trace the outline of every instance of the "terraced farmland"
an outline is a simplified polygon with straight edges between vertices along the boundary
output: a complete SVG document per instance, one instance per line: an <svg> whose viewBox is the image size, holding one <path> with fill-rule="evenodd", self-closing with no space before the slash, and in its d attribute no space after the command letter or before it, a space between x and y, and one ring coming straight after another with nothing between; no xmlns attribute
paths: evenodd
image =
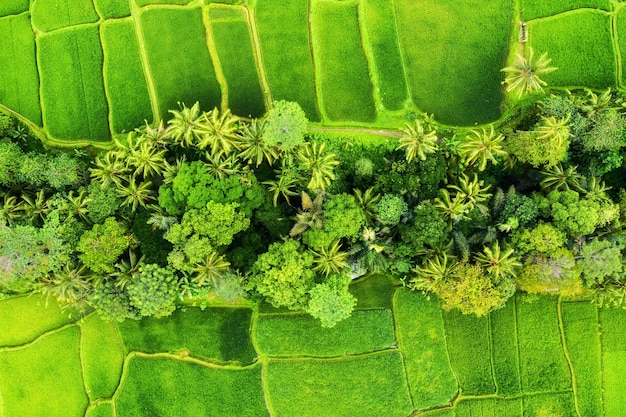
<svg viewBox="0 0 626 417"><path fill-rule="evenodd" d="M353 317L326 331L310 317L252 305L181 309L168 318L108 324L93 313L82 319L68 318L52 302L47 308L41 295L0 300L0 415L87 417L178 415L227 416L431 416L448 417L485 416L512 417L541 416L584 417L623 415L623 367L626 350L626 311L615 309L599 310L589 303L519 295L486 319L441 311L437 301L395 286L383 276L373 276L353 282L351 290L363 300Z"/></svg>
<svg viewBox="0 0 626 417"><path fill-rule="evenodd" d="M416 112L432 113L443 124L470 125L492 122L500 118L506 99L501 87L501 70L518 50L519 20L528 22L528 45L540 53L548 51L559 70L545 77L552 86L601 88L624 85L622 58L626 52L626 33L623 3L600 0L555 1L523 0L452 0L444 2L429 0L295 0L287 2L276 0L75 0L70 7L62 0L4 0L0 6L0 59L11 64L0 67L0 109L21 115L44 138L57 145L74 145L109 141L111 136L169 116L168 111L182 102L190 105L198 100L206 111L214 107L230 108L235 114L255 117L263 114L272 100L298 101L311 121L320 125L389 128L402 127L407 116Z"/></svg>

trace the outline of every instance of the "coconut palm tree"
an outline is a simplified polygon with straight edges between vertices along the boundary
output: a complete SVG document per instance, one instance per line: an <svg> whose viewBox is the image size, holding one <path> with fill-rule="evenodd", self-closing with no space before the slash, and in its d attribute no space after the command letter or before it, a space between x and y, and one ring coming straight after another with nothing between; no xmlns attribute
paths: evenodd
<svg viewBox="0 0 626 417"><path fill-rule="evenodd" d="M364 193L359 189L354 189L353 192L356 202L362 212L367 225L373 225L376 218L376 214L377 210L376 205L380 200L381 198L380 194L376 194L372 188L368 188Z"/></svg>
<svg viewBox="0 0 626 417"><path fill-rule="evenodd" d="M145 179L152 176L161 174L165 166L165 157L167 150L165 149L159 149L151 142L146 139L141 139L135 148L131 149L126 160L127 165L135 168L133 175L141 175Z"/></svg>
<svg viewBox="0 0 626 417"><path fill-rule="evenodd" d="M115 286L123 290L127 285L133 281L135 274L140 273L140 268L145 262L145 254L138 258L136 253L132 249L128 249L128 259L124 258L119 262L115 264L115 270L109 275L115 279Z"/></svg>
<svg viewBox="0 0 626 417"><path fill-rule="evenodd" d="M470 211L472 207L470 203L465 201L463 197L456 193L453 199L447 189L439 189L439 197L435 198L432 205L441 213L450 218L452 222L456 222L462 219Z"/></svg>
<svg viewBox="0 0 626 417"><path fill-rule="evenodd" d="M88 223L90 222L88 215L88 206L92 199L88 195L88 191L84 189L74 196L74 190L71 190L68 194L61 207L61 210L66 214L67 218L77 217Z"/></svg>
<svg viewBox="0 0 626 417"><path fill-rule="evenodd" d="M235 175L243 172L244 170L239 162L234 155L225 156L227 155L221 152L215 153L204 152L207 160L205 164L207 173L220 180L224 179L232 175Z"/></svg>
<svg viewBox="0 0 626 417"><path fill-rule="evenodd" d="M505 67L502 71L506 73L504 83L506 86L506 91L514 94L517 98L521 98L524 94L543 91L543 87L547 86L546 82L539 78L556 70L558 68L550 66L551 59L548 58L547 53L542 54L539 58L535 59L533 50L530 47L525 54L518 54L515 63L511 66Z"/></svg>
<svg viewBox="0 0 626 417"><path fill-rule="evenodd" d="M459 151L461 155L465 160L467 164L472 166L478 164L479 171L484 171L489 161L495 165L499 164L497 158L505 158L508 154L504 149L502 145L504 138L502 134L496 135L493 125L490 125L489 131L482 126L480 130L472 129L466 137L466 141L459 145Z"/></svg>
<svg viewBox="0 0 626 417"><path fill-rule="evenodd" d="M155 200L154 191L151 189L152 183L148 181L137 182L135 176L126 176L125 179L126 184L121 184L117 189L119 196L123 198L122 205L131 205L132 212L136 211L138 205L144 207L146 207L147 202Z"/></svg>
<svg viewBox="0 0 626 417"><path fill-rule="evenodd" d="M211 283L211 285L215 288L217 280L223 276L229 269L230 263L226 261L223 255L220 255L215 252L212 252L204 257L201 262L194 265L193 270L195 274L191 280L199 287L202 286L207 282Z"/></svg>
<svg viewBox="0 0 626 417"><path fill-rule="evenodd" d="M314 143L305 143L300 149L297 154L298 158L305 169L310 172L311 178L307 187L311 190L325 190L326 186L330 185L331 181L335 179L334 169L339 163L334 153L324 154L325 144Z"/></svg>
<svg viewBox="0 0 626 417"><path fill-rule="evenodd" d="M298 186L300 179L296 171L284 165L280 170L274 170L278 177L274 180L263 181L263 184L267 185L269 190L272 194L274 206L277 206L278 198L282 195L290 206L291 205L289 197L299 195L294 189Z"/></svg>
<svg viewBox="0 0 626 417"><path fill-rule="evenodd" d="M482 252L476 255L474 259L478 262L478 264L482 267L498 282L503 277L516 277L516 269L522 266L517 257L513 256L514 251L513 249L509 249L502 251L498 242L497 239L491 247L484 247Z"/></svg>
<svg viewBox="0 0 626 417"><path fill-rule="evenodd" d="M201 127L203 120L198 101L190 109L183 103L178 102L180 110L170 110L169 112L173 115L172 119L168 121L167 134L171 138L174 143L184 147L190 147L196 145L202 138L202 131Z"/></svg>
<svg viewBox="0 0 626 417"><path fill-rule="evenodd" d="M338 239L328 247L317 250L309 249L313 256L313 261L315 265L312 269L316 272L320 272L327 277L332 274L337 274L349 267L347 260L348 253L340 251L341 247Z"/></svg>
<svg viewBox="0 0 626 417"><path fill-rule="evenodd" d="M237 146L241 150L237 157L243 160L247 160L247 164L255 163L257 168L266 160L270 166L280 157L280 151L278 147L267 145L261 136L263 135L264 121L255 119L249 123L245 123L240 132L237 142Z"/></svg>
<svg viewBox="0 0 626 417"><path fill-rule="evenodd" d="M412 278L410 284L413 288L424 291L432 292L436 287L443 284L453 278L458 264L454 258L447 255L446 252L436 254L425 261L422 266L418 266L414 270L416 273L416 277Z"/></svg>
<svg viewBox="0 0 626 417"><path fill-rule="evenodd" d="M151 215L147 221L147 224L152 225L152 231L159 230L166 232L173 225L177 223L178 219L174 216L169 216L165 210L161 206L151 204L146 207L151 211Z"/></svg>
<svg viewBox="0 0 626 417"><path fill-rule="evenodd" d="M405 128L401 129L403 135L399 140L399 144L396 150L399 150L405 148L406 156L406 160L410 162L417 157L421 160L425 160L427 154L435 153L438 150L437 143L438 138L434 130L433 131L425 132L421 120L414 120L414 126L407 123Z"/></svg>
<svg viewBox="0 0 626 417"><path fill-rule="evenodd" d="M471 208L482 206L481 208L484 208L483 202L484 202L490 198L492 194L488 192L491 186L490 185L483 187L484 183L483 179L479 181L476 173L471 180L464 172L459 180L458 185L448 185L448 188L456 191L455 198L458 197L463 201L469 204Z"/></svg>
<svg viewBox="0 0 626 417"><path fill-rule="evenodd" d="M151 126L146 122L145 126L136 130L139 136L139 140L147 140L151 144L158 149L166 149L171 140L168 135L167 129L165 128L163 120L160 120L156 126Z"/></svg>
<svg viewBox="0 0 626 417"><path fill-rule="evenodd" d="M129 169L122 159L118 158L113 151L108 151L102 156L96 157L94 161L95 168L90 168L91 176L93 180L100 182L102 188L104 188L111 184L120 185L124 176L125 176L129 173Z"/></svg>
<svg viewBox="0 0 626 417"><path fill-rule="evenodd" d="M561 147L572 135L569 130L569 123L570 115L562 119L557 119L553 116L547 117L542 117L542 124L537 129L538 134L537 139L542 141L546 141L550 143L554 143L554 147Z"/></svg>
<svg viewBox="0 0 626 417"><path fill-rule="evenodd" d="M577 166L569 166L564 169L561 163L546 169L540 172L543 177L540 183L541 188L547 191L556 190L569 190L582 191L581 182L584 178L576 170Z"/></svg>
<svg viewBox="0 0 626 417"><path fill-rule="evenodd" d="M309 195L306 192L302 191L302 197L301 201L302 205L302 209L298 210L298 214L296 216L296 223L292 228L289 235L292 237L302 233L309 228L320 228L324 226L323 205L323 199L324 193L319 193L313 201Z"/></svg>
<svg viewBox="0 0 626 417"><path fill-rule="evenodd" d="M229 109L221 113L216 107L214 109L202 115L199 126L200 139L198 143L198 148L203 149L210 147L209 153L214 154L221 154L230 155L232 149L237 147L237 142L238 136L236 123L239 119L231 114Z"/></svg>
<svg viewBox="0 0 626 417"><path fill-rule="evenodd" d="M48 200L45 195L45 190L42 189L34 195L27 193L22 194L21 198L22 200L17 207L24 213L24 217L28 219L31 224L35 224L41 220L44 220L51 209Z"/></svg>
<svg viewBox="0 0 626 417"><path fill-rule="evenodd" d="M171 164L164 160L164 165L162 173L163 179L163 184L171 184L186 161L185 155L182 155L182 157L177 157L173 164Z"/></svg>
<svg viewBox="0 0 626 417"><path fill-rule="evenodd" d="M86 301L88 296L92 289L93 274L86 266L79 262L68 261L61 269L44 278L38 283L37 287L40 292L47 296L52 295L63 308L74 307L80 310L84 310L88 307Z"/></svg>
<svg viewBox="0 0 626 417"><path fill-rule="evenodd" d="M3 196L2 206L0 208L0 224L11 225L16 221L22 216L22 211L19 204L17 197L6 192Z"/></svg>

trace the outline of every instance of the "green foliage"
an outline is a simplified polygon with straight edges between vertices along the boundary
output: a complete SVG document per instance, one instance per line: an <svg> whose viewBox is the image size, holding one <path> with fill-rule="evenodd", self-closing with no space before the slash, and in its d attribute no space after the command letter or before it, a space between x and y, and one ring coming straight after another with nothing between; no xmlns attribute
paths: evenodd
<svg viewBox="0 0 626 417"><path fill-rule="evenodd" d="M431 204L420 204L414 210L413 224L409 225L400 225L400 231L402 238L401 245L405 246L407 251L410 251L410 255L414 256L425 248L436 248L441 246L448 235L448 227L447 223L439 212Z"/></svg>
<svg viewBox="0 0 626 417"><path fill-rule="evenodd" d="M85 169L83 165L77 158L73 157L66 153L60 153L50 158L49 158L45 167L46 168L45 175L46 181L52 188L59 189L63 189L70 186L76 186L81 182Z"/></svg>
<svg viewBox="0 0 626 417"><path fill-rule="evenodd" d="M317 249L331 246L336 241L344 238L353 243L359 236L361 228L365 222L362 210L358 206L354 197L348 194L339 194L333 196L325 201L323 205L325 222L322 228L313 228L306 231L303 235L303 240L309 247Z"/></svg>
<svg viewBox="0 0 626 417"><path fill-rule="evenodd" d="M272 109L267 112L265 124L262 136L264 142L269 146L279 146L283 150L289 150L293 149L303 142L304 136L304 131L306 130L308 121L304 112L298 103L282 100L274 102Z"/></svg>
<svg viewBox="0 0 626 417"><path fill-rule="evenodd" d="M588 287L594 284L601 284L607 279L613 276L620 276L623 269L621 247L609 241L596 238L588 242L585 242L580 249L576 263L581 272L584 282Z"/></svg>
<svg viewBox="0 0 626 417"><path fill-rule="evenodd" d="M334 327L337 323L350 317L357 301L355 297L348 292L347 288L340 290L335 289L327 283L321 283L316 285L309 291L310 299L307 308L307 312L312 316L320 320L322 327L329 328Z"/></svg>
<svg viewBox="0 0 626 417"><path fill-rule="evenodd" d="M22 152L18 145L8 140L5 139L0 141L0 185L7 186L15 185L18 181L17 175L20 169L20 162L22 158Z"/></svg>
<svg viewBox="0 0 626 417"><path fill-rule="evenodd" d="M129 297L131 303L142 316L149 316L162 317L170 315L175 309L174 301L178 295L178 289L179 285L176 277L171 269L161 267L155 264L148 264L139 267L139 273L135 275L133 281L128 285L127 289Z"/></svg>
<svg viewBox="0 0 626 417"><path fill-rule="evenodd" d="M430 156L424 161L409 163L405 160L395 161L380 174L376 179L376 187L378 192L398 194L404 196L408 200L422 200L434 198L437 195L441 181L445 178L447 169L447 163L441 153L437 153Z"/></svg>
<svg viewBox="0 0 626 417"><path fill-rule="evenodd" d="M555 253L565 245L565 234L557 229L549 223L540 222L537 226L531 229L523 228L515 232L511 238L513 245L519 254L527 254L533 252L538 252L550 255Z"/></svg>
<svg viewBox="0 0 626 417"><path fill-rule="evenodd" d="M592 127L581 139L583 150L589 153L601 151L616 151L625 146L626 146L626 118L615 109L610 109L599 114L596 118L592 119Z"/></svg>
<svg viewBox="0 0 626 417"><path fill-rule="evenodd" d="M41 187L46 180L46 170L48 162L48 156L41 154L30 153L23 155L19 162L19 171L17 171L17 180L24 184L36 187Z"/></svg>
<svg viewBox="0 0 626 417"><path fill-rule="evenodd" d="M88 301L97 311L99 315L104 321L111 321L122 322L127 319L137 319L141 316L131 302L130 298L126 289L121 287L115 280L108 279L99 284L94 286L93 290L89 295Z"/></svg>
<svg viewBox="0 0 626 417"><path fill-rule="evenodd" d="M504 223L513 218L517 219L519 226L526 226L532 224L536 219L538 215L538 211L539 207L536 201L526 195L515 193L507 196L499 216L498 220L500 223Z"/></svg>
<svg viewBox="0 0 626 417"><path fill-rule="evenodd" d="M376 206L377 218L383 225L394 226L400 222L401 216L408 211L408 205L401 196L390 194L384 194Z"/></svg>
<svg viewBox="0 0 626 417"><path fill-rule="evenodd" d="M254 264L249 281L250 287L254 289L275 307L285 306L293 310L301 309L305 307L308 301L308 291L314 286L314 275L312 271L313 257L310 253L301 251L299 242L295 240L289 240L271 244L267 252L259 256Z"/></svg>
<svg viewBox="0 0 626 417"><path fill-rule="evenodd" d="M368 158L364 157L357 160L354 164L354 174L359 177L371 177L374 173L374 166L373 161Z"/></svg>
<svg viewBox="0 0 626 417"><path fill-rule="evenodd" d="M546 138L546 140L538 140L538 134L534 131L517 131L508 137L507 145L508 151L516 156L520 162L527 163L535 167L543 166L550 167L555 165L564 159L569 145L569 141L564 141L560 142L553 138Z"/></svg>
<svg viewBox="0 0 626 417"><path fill-rule="evenodd" d="M82 253L78 256L83 263L95 272L113 272L113 266L119 257L129 245L129 241L126 228L113 217L108 217L103 224L95 224L92 229L86 232L82 235L77 250Z"/></svg>
<svg viewBox="0 0 626 417"><path fill-rule="evenodd" d="M112 186L102 187L95 181L88 186L89 196L89 203L87 204L88 216L91 221L98 224L103 223L107 217L113 216L119 208L121 204L121 200L116 192L116 188Z"/></svg>

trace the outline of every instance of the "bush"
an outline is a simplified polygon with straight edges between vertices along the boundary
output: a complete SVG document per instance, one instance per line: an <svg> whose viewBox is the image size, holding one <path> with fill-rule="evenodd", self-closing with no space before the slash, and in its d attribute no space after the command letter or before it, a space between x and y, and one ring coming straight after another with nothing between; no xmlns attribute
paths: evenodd
<svg viewBox="0 0 626 417"><path fill-rule="evenodd" d="M392 194L385 194L376 205L377 211L377 219L384 225L393 226L399 223L401 216L408 211L408 206L402 197Z"/></svg>

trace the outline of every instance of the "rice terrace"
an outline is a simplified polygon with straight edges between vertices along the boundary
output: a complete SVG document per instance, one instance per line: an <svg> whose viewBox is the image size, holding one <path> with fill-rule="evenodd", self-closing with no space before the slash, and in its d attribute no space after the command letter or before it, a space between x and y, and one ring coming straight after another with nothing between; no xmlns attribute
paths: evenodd
<svg viewBox="0 0 626 417"><path fill-rule="evenodd" d="M626 68L626 1L611 0L0 0L0 417L626 417Z"/></svg>

